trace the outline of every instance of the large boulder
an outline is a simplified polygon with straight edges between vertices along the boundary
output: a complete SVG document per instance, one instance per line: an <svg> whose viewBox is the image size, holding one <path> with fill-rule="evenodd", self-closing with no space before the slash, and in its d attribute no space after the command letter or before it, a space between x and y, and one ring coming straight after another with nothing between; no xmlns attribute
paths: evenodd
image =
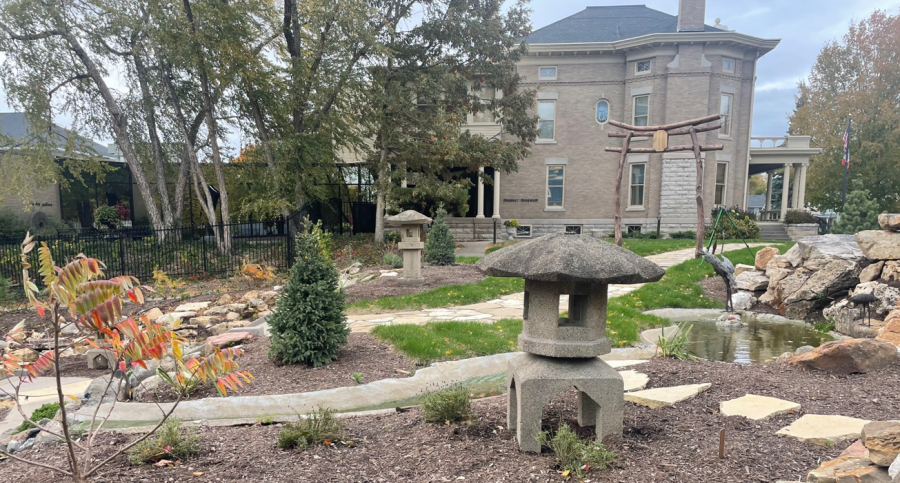
<svg viewBox="0 0 900 483"><path fill-rule="evenodd" d="M864 316L864 309L861 307L853 307L848 299L842 299L834 302L824 309L822 313L826 320L833 321L837 332L855 337L862 337L858 330L860 323Z"/></svg>
<svg viewBox="0 0 900 483"><path fill-rule="evenodd" d="M775 247L765 247L756 252L754 264L757 270L766 270L768 264L772 259L774 257L780 254L780 250Z"/></svg>
<svg viewBox="0 0 900 483"><path fill-rule="evenodd" d="M859 468L865 468L871 466L871 462L867 458L850 456L840 456L839 458L824 462L817 468L809 472L806 481L809 483L836 483L836 478L835 473L839 471L842 472L850 471Z"/></svg>
<svg viewBox="0 0 900 483"><path fill-rule="evenodd" d="M894 309L885 319L883 327L880 330L876 339L882 341L888 342L900 347L900 309Z"/></svg>
<svg viewBox="0 0 900 483"><path fill-rule="evenodd" d="M788 362L791 364L810 369L815 369L838 374L866 373L884 368L896 361L898 357L897 347L889 343L872 339L844 339L825 343L812 351L792 357Z"/></svg>
<svg viewBox="0 0 900 483"><path fill-rule="evenodd" d="M900 259L900 232L896 232L880 230L869 230L859 232L855 235L855 239L865 256L871 260L896 260Z"/></svg>
<svg viewBox="0 0 900 483"><path fill-rule="evenodd" d="M869 452L869 458L874 464L885 467L890 466L897 457L900 456L900 422L875 421L867 424L862 428L861 439Z"/></svg>
<svg viewBox="0 0 900 483"><path fill-rule="evenodd" d="M850 292L850 296L862 294L870 294L874 295L878 302L871 304L869 310L880 315L886 315L892 311L900 300L900 289L879 282L873 281L859 284Z"/></svg>
<svg viewBox="0 0 900 483"><path fill-rule="evenodd" d="M879 261L868 266L861 271L859 277L860 282L868 282L878 280L881 276L885 263L884 261Z"/></svg>
<svg viewBox="0 0 900 483"><path fill-rule="evenodd" d="M833 294L844 292L858 283L858 276L862 268L861 262L841 259L833 259L821 269L814 271L805 268L799 269L789 277L781 282L782 314L791 318L804 319L826 305ZM809 277L798 286L805 273L809 273Z"/></svg>
<svg viewBox="0 0 900 483"><path fill-rule="evenodd" d="M835 235L832 234L816 236L806 237L802 239L794 246L798 248L800 257L805 261L811 259L822 258L852 260L858 260L865 256L859 244L854 239L854 235Z"/></svg>
<svg viewBox="0 0 900 483"><path fill-rule="evenodd" d="M754 291L766 290L769 284L769 279L764 272L752 270L754 271L745 271L735 277L737 288L741 290Z"/></svg>
<svg viewBox="0 0 900 483"><path fill-rule="evenodd" d="M879 224L884 230L898 232L896 231L900 231L900 214L895 213L891 214L879 214L878 219Z"/></svg>

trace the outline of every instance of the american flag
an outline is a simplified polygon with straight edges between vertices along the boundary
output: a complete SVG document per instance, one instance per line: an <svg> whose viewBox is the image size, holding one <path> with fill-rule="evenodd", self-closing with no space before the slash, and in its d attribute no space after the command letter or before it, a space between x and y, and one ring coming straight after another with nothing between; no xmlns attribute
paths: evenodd
<svg viewBox="0 0 900 483"><path fill-rule="evenodd" d="M842 164L845 168L845 169L849 170L850 157L849 140L852 118L848 120L848 124L846 129L843 135L843 153Z"/></svg>

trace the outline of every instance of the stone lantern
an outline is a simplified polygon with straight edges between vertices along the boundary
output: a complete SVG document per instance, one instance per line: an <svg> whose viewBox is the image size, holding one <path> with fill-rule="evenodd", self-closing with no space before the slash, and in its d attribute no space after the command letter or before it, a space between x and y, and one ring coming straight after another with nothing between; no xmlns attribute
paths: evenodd
<svg viewBox="0 0 900 483"><path fill-rule="evenodd" d="M397 247L402 252L403 264L403 273L399 280L400 284L413 285L421 285L425 283L421 272L424 244L421 240L421 226L430 223L433 219L413 210L408 210L398 214L384 218L391 225L400 225L401 240Z"/></svg>
<svg viewBox="0 0 900 483"><path fill-rule="evenodd" d="M597 356L611 352L611 344L606 334L607 293L609 284L633 284L657 281L666 273L661 267L625 249L586 235L555 234L516 244L485 256L475 265L486 275L500 277L520 277L525 279L523 331L518 340L519 348L525 352L509 361L508 427L516 427L520 450L528 452L541 452L537 437L540 431L543 407L556 395L573 386L578 390L578 422L582 427L595 425L598 442L610 434L621 434L623 426L624 385L621 375ZM559 317L560 295L569 295L567 317Z"/></svg>

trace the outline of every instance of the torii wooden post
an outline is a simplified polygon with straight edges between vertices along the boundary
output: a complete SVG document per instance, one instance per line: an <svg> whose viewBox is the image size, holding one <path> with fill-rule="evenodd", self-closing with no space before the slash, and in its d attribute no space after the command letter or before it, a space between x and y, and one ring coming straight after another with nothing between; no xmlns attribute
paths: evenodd
<svg viewBox="0 0 900 483"><path fill-rule="evenodd" d="M719 113L704 117L660 126L632 126L610 119L609 124L626 130L628 132L611 132L607 134L611 138L624 138L623 147L608 147L604 149L608 152L621 152L617 174L614 208L615 212L615 241L618 246L622 246L621 215L621 202L620 198L621 184L624 168L628 154L635 153L648 153L693 151L696 162L696 192L697 214L696 246L697 256L703 245L703 231L705 224L703 196L703 168L701 152L722 150L724 145L701 145L698 140L698 133L713 131L721 128L721 124L716 124L700 127L698 126L721 119ZM653 147L647 148L632 148L630 144L633 136L648 135L653 131ZM668 146L668 140L670 136L691 135L691 145L682 145Z"/></svg>

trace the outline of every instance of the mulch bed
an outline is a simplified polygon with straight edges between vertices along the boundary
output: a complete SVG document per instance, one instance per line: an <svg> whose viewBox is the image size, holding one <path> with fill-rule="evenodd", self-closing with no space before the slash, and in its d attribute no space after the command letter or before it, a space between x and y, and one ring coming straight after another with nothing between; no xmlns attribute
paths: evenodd
<svg viewBox="0 0 900 483"><path fill-rule="evenodd" d="M704 279L697 283L701 286L704 297L710 298L724 302L727 294L723 280L717 276ZM780 315L780 312L775 308L763 303L758 302L750 308L750 311L760 313ZM752 294L758 299L766 292L764 291L759 291Z"/></svg>
<svg viewBox="0 0 900 483"><path fill-rule="evenodd" d="M399 281L399 277L391 277L377 278L364 283L353 285L345 289L347 296L347 304L361 300L371 300L383 297L408 295L422 292L449 285L472 284L480 281L486 277L471 264L458 264L449 266L423 265L422 271L425 281L424 285L418 286L402 285ZM378 269L367 270L377 276L381 275ZM378 267L385 270L390 267Z"/></svg>
<svg viewBox="0 0 900 483"><path fill-rule="evenodd" d="M900 402L900 363L872 374L843 377L773 364L742 365L657 359L636 368L650 375L650 387L706 382L714 383L708 391L675 406L652 410L626 402L624 436L609 439L606 446L619 455L609 469L587 473L591 482L761 482L805 480L806 473L825 460L836 457L851 441L830 447L816 446L773 434L805 413L836 414L874 419L895 419ZM506 398L502 396L474 402L478 423L470 427L424 423L419 409L385 415L346 419L349 436L357 444L357 448L320 446L303 451L283 451L275 448L278 426L256 426L200 429L202 451L196 458L170 468L130 467L121 457L97 475L97 481L273 481L438 482L459 480L493 482L554 482L563 480L551 467L554 458L545 451L542 455L522 454L517 449L514 432L506 428ZM723 417L718 413L719 403L749 393L790 399L803 405L801 411L758 422L738 417ZM576 409L573 391L555 398L545 409L544 427L556 427L561 419L575 426ZM45 470L9 461L0 464L0 475L23 483L50 481L56 477ZM48 444L20 453L24 457L58 465L63 463L61 445ZM103 434L96 446L99 458L131 437L118 434ZM719 430L726 429L726 459L717 459ZM581 428L578 433L587 438L594 430Z"/></svg>
<svg viewBox="0 0 900 483"><path fill-rule="evenodd" d="M315 391L357 385L352 376L356 373L363 373L362 384L383 379L405 377L400 371L410 372L415 370L415 363L404 355L395 352L387 345L365 334L354 333L349 335L347 344L340 349L338 360L326 366L314 368L303 365L277 365L268 358L267 354L270 344L268 339L253 340L242 346L245 351L245 355L237 360L242 370L248 370L254 378L251 384L245 385L237 395L240 396L295 393ZM142 401L176 401L176 394L167 386L162 386L157 394L147 394ZM201 386L190 398L220 397L217 390L211 386Z"/></svg>

